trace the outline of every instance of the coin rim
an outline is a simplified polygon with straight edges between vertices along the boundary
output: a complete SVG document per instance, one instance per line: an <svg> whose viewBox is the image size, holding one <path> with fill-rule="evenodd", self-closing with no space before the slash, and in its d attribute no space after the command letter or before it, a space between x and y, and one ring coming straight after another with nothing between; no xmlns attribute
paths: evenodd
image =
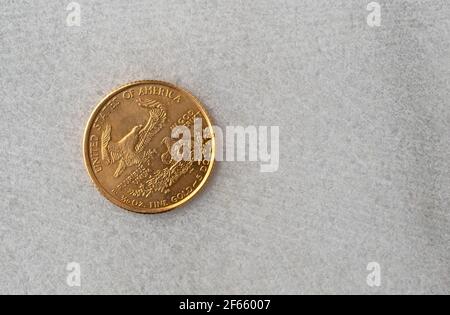
<svg viewBox="0 0 450 315"><path fill-rule="evenodd" d="M102 99L97 105L90 117L84 133L83 146L84 163L91 179L99 192L108 200L120 208L136 213L145 214L157 214L166 212L183 205L196 196L203 187L209 178L215 165L215 158L216 140L214 135L212 138L212 151L210 164L204 178L197 188L193 192L183 199L169 206L149 209L146 208L140 209L126 204L113 197L101 184L94 172L91 163L89 153L89 140L93 124L98 114L105 104L110 98L131 87L144 84L164 85L180 91L189 95L199 108L211 129L213 125L211 119L202 103L189 91L185 89L168 82L157 80L140 80L127 83L115 89Z"/></svg>

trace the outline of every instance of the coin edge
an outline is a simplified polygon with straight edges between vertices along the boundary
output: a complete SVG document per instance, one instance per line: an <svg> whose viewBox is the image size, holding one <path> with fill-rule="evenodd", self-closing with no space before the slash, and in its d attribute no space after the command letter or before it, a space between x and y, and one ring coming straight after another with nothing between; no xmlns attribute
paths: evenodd
<svg viewBox="0 0 450 315"><path fill-rule="evenodd" d="M83 151L84 163L90 177L94 185L97 189L108 201L121 208L128 211L141 214L161 214L182 206L193 199L202 190L212 173L215 164L216 142L215 136L211 139L213 140L212 145L211 164L208 169L204 178L197 188L192 193L182 200L178 202L165 207L150 209L147 208L140 210L121 202L115 198L105 189L101 185L94 172L90 161L89 150L89 138L94 121L104 104L113 96L135 85L148 84L155 84L164 85L181 91L189 95L197 105L204 116L210 128L213 129L212 119L211 118L202 102L188 90L165 81L157 80L139 80L127 83L114 89L98 102L94 110L91 114L84 132L83 143Z"/></svg>

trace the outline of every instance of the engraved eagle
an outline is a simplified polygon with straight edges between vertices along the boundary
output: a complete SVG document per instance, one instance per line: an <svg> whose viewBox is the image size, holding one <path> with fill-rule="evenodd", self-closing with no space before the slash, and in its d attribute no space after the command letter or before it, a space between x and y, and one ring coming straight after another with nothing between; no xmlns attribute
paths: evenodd
<svg viewBox="0 0 450 315"><path fill-rule="evenodd" d="M139 98L138 103L140 107L148 109L149 117L145 126L141 125L135 126L130 132L117 142L113 142L111 138L111 133L112 129L111 125L106 124L102 133L101 144L101 155L102 159L108 165L118 164L117 168L114 174L116 178L120 177L125 171L128 168L141 163L144 148L150 143L152 139L162 128L167 117L167 114L162 105L159 101L151 100L143 101Z"/></svg>

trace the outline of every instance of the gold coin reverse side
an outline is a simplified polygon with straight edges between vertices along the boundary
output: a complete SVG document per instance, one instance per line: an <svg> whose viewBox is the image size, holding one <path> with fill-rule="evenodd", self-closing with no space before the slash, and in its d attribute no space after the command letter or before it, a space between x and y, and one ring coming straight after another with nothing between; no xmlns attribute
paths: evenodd
<svg viewBox="0 0 450 315"><path fill-rule="evenodd" d="M84 158L87 169L95 185L106 198L118 206L131 211L141 213L159 213L171 210L190 200L204 185L211 173L215 157L215 139L211 122L202 104L189 92L166 82L146 80L129 83L113 91L101 101L89 120L84 137ZM180 140L172 139L172 132L175 128L179 130L190 131L191 138L187 140L183 133L184 145L179 144ZM174 158L173 151L175 146L184 158Z"/></svg>

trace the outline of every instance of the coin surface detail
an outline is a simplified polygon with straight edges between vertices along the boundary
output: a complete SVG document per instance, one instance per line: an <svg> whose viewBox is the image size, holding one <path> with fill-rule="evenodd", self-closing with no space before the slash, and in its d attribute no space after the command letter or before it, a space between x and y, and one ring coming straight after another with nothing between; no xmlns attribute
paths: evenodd
<svg viewBox="0 0 450 315"><path fill-rule="evenodd" d="M109 200L118 206L131 211L141 213L159 213L168 211L187 202L202 188L210 175L214 164L215 140L211 121L201 103L187 91L169 83L158 81L137 81L125 85L113 91L100 102L89 120L84 137L84 158L87 169L93 181L101 193Z"/></svg>

